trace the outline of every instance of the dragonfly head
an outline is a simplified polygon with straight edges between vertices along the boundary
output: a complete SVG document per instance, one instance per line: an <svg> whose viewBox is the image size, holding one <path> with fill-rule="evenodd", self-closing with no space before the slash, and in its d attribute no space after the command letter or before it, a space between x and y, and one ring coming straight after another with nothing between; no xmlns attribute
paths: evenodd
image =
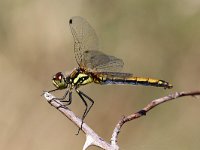
<svg viewBox="0 0 200 150"><path fill-rule="evenodd" d="M62 72L57 72L59 73L56 73L53 77L52 81L54 86L58 89L64 89L68 87L68 85L65 79L65 77Z"/></svg>

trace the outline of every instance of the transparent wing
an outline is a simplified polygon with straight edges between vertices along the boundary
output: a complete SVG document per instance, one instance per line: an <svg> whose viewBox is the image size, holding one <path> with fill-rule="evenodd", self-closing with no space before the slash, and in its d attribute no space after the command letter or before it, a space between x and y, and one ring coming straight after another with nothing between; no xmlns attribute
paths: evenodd
<svg viewBox="0 0 200 150"><path fill-rule="evenodd" d="M80 67L87 67L82 65L84 64L83 61L84 53L85 51L98 50L98 38L95 32L95 31L85 19L81 17L77 16L76 17L72 17L69 21L69 23L74 40L74 49L75 57L77 62Z"/></svg>
<svg viewBox="0 0 200 150"><path fill-rule="evenodd" d="M103 53L99 51L86 51L85 50L83 59L84 65L85 66L87 66L88 70L88 71L103 72L117 72L122 70L124 64L122 60L113 56L110 56Z"/></svg>
<svg viewBox="0 0 200 150"><path fill-rule="evenodd" d="M98 42L98 38L95 32L95 31L85 19L81 17L77 16L76 17L72 17L69 21L69 23L74 40L74 51L76 60L79 66L80 67L84 69L89 71L108 72L114 72L119 71L123 68L123 64L124 64L122 60L117 58L116 57L107 55L99 51Z"/></svg>

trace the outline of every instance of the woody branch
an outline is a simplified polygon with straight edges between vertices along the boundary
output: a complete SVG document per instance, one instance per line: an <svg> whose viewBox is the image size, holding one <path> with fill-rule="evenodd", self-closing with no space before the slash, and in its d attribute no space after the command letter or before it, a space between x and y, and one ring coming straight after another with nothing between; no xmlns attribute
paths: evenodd
<svg viewBox="0 0 200 150"><path fill-rule="evenodd" d="M93 131L85 122L82 127L82 131L86 134L86 141L84 145L83 150L87 149L90 146L97 146L103 149L108 150L118 150L119 148L118 144L117 143L118 136L123 125L128 122L135 119L139 118L146 115L147 111L148 112L155 107L161 104L169 101L174 100L181 97L187 96L191 96L195 97L200 95L200 91L192 91L188 92L177 92L161 98L156 99L150 102L149 104L139 111L135 113L129 115L125 117L125 116L119 121L113 131L113 133L111 139L111 143L107 142ZM61 107L58 107L64 105L58 100L53 100L55 97L51 94L45 91L44 96L51 105L56 108L69 119L77 126L78 126L80 129L82 120L75 115L71 110L66 107L65 108Z"/></svg>

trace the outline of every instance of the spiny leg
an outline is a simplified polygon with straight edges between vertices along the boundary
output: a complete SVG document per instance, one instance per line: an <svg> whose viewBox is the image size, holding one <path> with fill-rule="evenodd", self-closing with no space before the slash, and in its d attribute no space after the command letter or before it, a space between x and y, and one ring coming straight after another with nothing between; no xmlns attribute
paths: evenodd
<svg viewBox="0 0 200 150"><path fill-rule="evenodd" d="M70 89L69 95L69 99L68 102L69 100L68 105L70 105L72 101L72 91Z"/></svg>
<svg viewBox="0 0 200 150"><path fill-rule="evenodd" d="M70 90L68 90L63 97L64 98L60 98L61 100L59 101L64 102L66 103L64 104L59 106L58 108L63 107L64 108L69 105L71 104L72 100L72 91ZM69 95L68 100L64 100L68 94L69 92Z"/></svg>
<svg viewBox="0 0 200 150"><path fill-rule="evenodd" d="M94 103L94 101L88 96L82 92L76 89L76 91L80 97L81 99L84 103L86 107L83 115L82 116L82 121L81 126L78 131L76 135L78 135L80 131L82 128L84 118L85 118L90 110ZM84 98L84 97L88 99L91 103L91 105L90 105L88 109L88 105L85 99Z"/></svg>
<svg viewBox="0 0 200 150"><path fill-rule="evenodd" d="M46 91L42 91L44 92L40 95L43 96L45 93L46 92L50 93L58 90L59 89L52 89L54 90Z"/></svg>
<svg viewBox="0 0 200 150"><path fill-rule="evenodd" d="M67 90L69 91L69 95L68 100L61 100L61 102L68 102L62 106L67 106L71 104L72 100L72 91L71 90ZM66 96L67 96L67 95L66 94Z"/></svg>
<svg viewBox="0 0 200 150"><path fill-rule="evenodd" d="M56 97L51 100L55 100L54 101L57 102L56 100L58 100L62 102L69 102L67 104L72 102L69 100L64 100L67 96L70 90L68 89L63 96L64 97L58 98L56 98ZM56 108L64 107L67 105L61 105ZM49 92L54 92L56 90L52 90Z"/></svg>
<svg viewBox="0 0 200 150"><path fill-rule="evenodd" d="M62 102L68 102L68 100L65 101L64 99L66 98L69 92L69 88L65 93L63 97L59 98L53 98Z"/></svg>
<svg viewBox="0 0 200 150"><path fill-rule="evenodd" d="M88 96L82 92L78 90L77 91L79 95L83 101L86 107L87 107L84 113L82 118L84 119L90 110L94 103L94 101ZM91 106L90 104L89 109L86 101L84 98L85 97L86 98L91 102ZM88 109L87 110L87 108L88 108ZM84 96L84 97L83 97L83 96Z"/></svg>
<svg viewBox="0 0 200 150"><path fill-rule="evenodd" d="M82 116L82 119L81 126L78 130L77 134L76 134L77 136L82 128L83 122L83 121L87 113L88 107L88 105L86 101L80 93L79 91L76 91L80 97L81 99L84 103L86 107L84 112Z"/></svg>
<svg viewBox="0 0 200 150"><path fill-rule="evenodd" d="M85 118L87 114L88 114L94 103L94 100L92 99L84 93L82 91L78 91L91 102L91 104L88 110L87 109L87 113L86 113L84 118Z"/></svg>
<svg viewBox="0 0 200 150"><path fill-rule="evenodd" d="M54 89L47 92L50 93L58 90L60 89L55 88L57 89Z"/></svg>
<svg viewBox="0 0 200 150"><path fill-rule="evenodd" d="M62 98L53 98L47 102L51 103L51 101L56 101L54 102L59 103L55 100L65 99L67 95L69 90L67 90L65 94ZM56 91L60 89L54 89L46 92L51 93ZM45 94L46 91L44 91L44 92L41 96Z"/></svg>

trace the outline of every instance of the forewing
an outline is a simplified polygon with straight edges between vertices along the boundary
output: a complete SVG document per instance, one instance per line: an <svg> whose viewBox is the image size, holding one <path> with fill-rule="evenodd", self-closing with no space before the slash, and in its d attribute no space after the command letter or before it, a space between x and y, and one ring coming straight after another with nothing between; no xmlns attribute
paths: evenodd
<svg viewBox="0 0 200 150"><path fill-rule="evenodd" d="M74 51L76 60L80 67L86 67L83 62L84 58L84 53L85 51L98 50L98 38L95 32L95 31L85 19L81 17L77 16L76 17L72 17L69 21L69 23L74 40Z"/></svg>

